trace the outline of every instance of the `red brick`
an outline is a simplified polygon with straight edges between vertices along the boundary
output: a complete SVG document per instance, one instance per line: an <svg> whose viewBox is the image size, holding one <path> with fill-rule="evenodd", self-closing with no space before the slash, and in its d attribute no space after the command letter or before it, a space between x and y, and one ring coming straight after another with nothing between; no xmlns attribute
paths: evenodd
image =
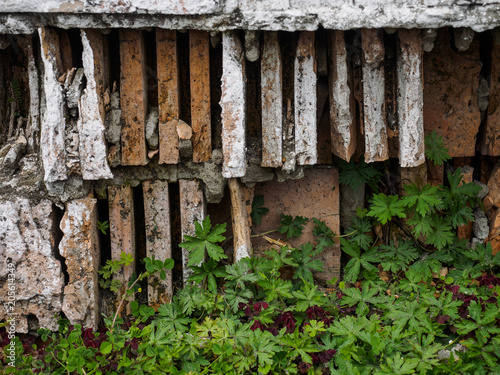
<svg viewBox="0 0 500 375"><path fill-rule="evenodd" d="M490 93L485 126L485 132L481 144L481 151L482 155L500 156L500 87L500 45L492 42L491 55Z"/></svg>

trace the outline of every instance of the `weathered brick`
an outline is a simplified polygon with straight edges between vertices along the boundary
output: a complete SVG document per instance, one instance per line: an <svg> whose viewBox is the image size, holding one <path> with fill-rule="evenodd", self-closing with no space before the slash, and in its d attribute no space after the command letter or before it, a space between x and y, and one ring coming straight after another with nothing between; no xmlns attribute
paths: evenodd
<svg viewBox="0 0 500 375"><path fill-rule="evenodd" d="M203 221L206 215L206 204L200 182L196 180L191 180L179 179L181 215L181 231L183 240L184 242L185 236L195 236L195 223ZM183 280L185 286L188 279L192 272L187 265L189 260L188 257L188 251L183 247L182 252Z"/></svg>
<svg viewBox="0 0 500 375"><path fill-rule="evenodd" d="M339 209L339 192L338 171L334 168L329 169L314 169L305 171L305 177L299 180L290 180L283 183L272 181L255 185L255 195L264 195L264 206L269 208L269 213L263 217L260 225L253 224L255 234L277 229L280 225L281 215L303 216L309 218L316 218L325 222L335 234L340 233ZM320 280L329 280L334 276L340 277L340 248L337 241L335 246L328 248L317 257L325 263L324 271L316 274ZM311 219L304 229L303 234L299 239L288 238L277 233L269 234L273 238L278 238L296 247L308 242L315 244L315 240L313 234L314 224ZM260 249L267 244L260 236L252 238L256 255L262 255Z"/></svg>
<svg viewBox="0 0 500 375"><path fill-rule="evenodd" d="M313 165L317 163L317 108L316 83L317 79L316 70L316 64L315 41L314 32L300 32L297 47L294 66L294 87L295 151L298 165Z"/></svg>
<svg viewBox="0 0 500 375"><path fill-rule="evenodd" d="M177 121L180 112L179 89L179 75L177 45L177 36L175 30L170 30L156 29L157 60L158 92L159 116L159 138L160 148L159 163L172 164L178 163L180 159L179 154L179 140L177 134Z"/></svg>
<svg viewBox="0 0 500 375"><path fill-rule="evenodd" d="M497 207L500 208L500 162L498 162L492 172L487 184L489 191L487 198L489 197L491 201L492 204Z"/></svg>
<svg viewBox="0 0 500 375"><path fill-rule="evenodd" d="M159 180L143 182L143 187L146 239L146 246L147 256L163 261L168 258L172 258L171 231L171 226L168 182ZM170 302L172 297L172 272L167 270L167 276L165 280L161 280L158 276L153 277L148 280L148 304L156 309L162 304Z"/></svg>
<svg viewBox="0 0 500 375"><path fill-rule="evenodd" d="M434 186L442 185L444 181L444 165L436 165L432 162L430 161L426 163L427 165L428 183Z"/></svg>
<svg viewBox="0 0 500 375"><path fill-rule="evenodd" d="M136 257L136 230L134 214L134 203L133 190L130 185L124 185L120 186L112 186L108 187L109 216L109 228L111 248L111 256L112 260L119 260L122 252ZM129 266L125 267L118 272L114 277L122 283L122 286L119 297L124 293L135 269L135 262ZM130 306L126 305L126 313L130 314Z"/></svg>
<svg viewBox="0 0 500 375"><path fill-rule="evenodd" d="M438 32L437 47L433 51L424 55L424 126L426 135L434 130L442 137L451 157L474 156L475 150L476 138L480 124L480 113L478 105L478 97L479 75L482 67L479 54L479 43L476 38L466 52L458 53L452 50L449 30L441 28Z"/></svg>
<svg viewBox="0 0 500 375"><path fill-rule="evenodd" d="M400 173L401 181L402 185L407 185L413 183L421 188L428 183L427 172L427 166L425 163L415 167L400 167Z"/></svg>
<svg viewBox="0 0 500 375"><path fill-rule="evenodd" d="M385 104L384 54L385 52L383 40L381 36L381 30L375 29L362 29L362 38L363 60L362 68L363 72L363 98L364 118L365 160L369 162L388 160L389 156L386 125Z"/></svg>
<svg viewBox="0 0 500 375"><path fill-rule="evenodd" d="M481 143L481 152L483 155L500 156L500 126L498 125L500 122L500 44L492 43L491 50L491 58L490 87L489 98L486 121L485 122L485 131Z"/></svg>
<svg viewBox="0 0 500 375"><path fill-rule="evenodd" d="M148 106L147 101L147 84L144 40L142 31L130 29L122 29L120 32L120 62L121 66L120 97L123 124L121 136L121 151L122 165L143 165L147 164L147 154L145 134L145 124Z"/></svg>
<svg viewBox="0 0 500 375"><path fill-rule="evenodd" d="M40 140L41 154L45 173L44 178L46 182L53 182L61 180L66 180L68 176L68 171L66 165L66 156L64 135L66 126L63 89L58 80L61 75L61 71L62 67L58 35L55 30L48 28L40 28L39 32L41 47L41 55L44 68L44 82L43 87L45 95L46 109L45 114L42 118Z"/></svg>
<svg viewBox="0 0 500 375"><path fill-rule="evenodd" d="M330 118L332 149L333 153L344 160L349 161L353 154L356 148L356 129L354 109L354 98L349 84L350 78L350 74L347 63L347 54L343 31L328 31L328 45L330 69L329 83L330 105Z"/></svg>
<svg viewBox="0 0 500 375"><path fill-rule="evenodd" d="M66 210L60 225L63 236L59 245L60 254L65 260L69 277L69 282L64 288L64 294L62 310L72 324L80 324L84 327L98 328L100 318L99 307L99 279L98 272L100 261L100 250L97 225L97 200L92 197L74 200L66 204Z"/></svg>
<svg viewBox="0 0 500 375"><path fill-rule="evenodd" d="M211 156L211 128L210 83L210 72L209 33L205 31L197 31L193 30L189 32L190 52L190 82L191 104L191 125L193 129L193 162L204 162L210 160Z"/></svg>
<svg viewBox="0 0 500 375"><path fill-rule="evenodd" d="M250 229L244 188L241 182L235 178L230 178L228 182L231 198L231 213L233 226L234 250L234 261L236 262L245 257L250 257L252 254L252 247L250 235Z"/></svg>
<svg viewBox="0 0 500 375"><path fill-rule="evenodd" d="M500 209L496 209L493 214L492 217L490 224L490 233L488 239L489 242L491 242L492 249L493 251L493 255L494 255L500 251Z"/></svg>
<svg viewBox="0 0 500 375"><path fill-rule="evenodd" d="M283 117L282 70L282 61L277 32L266 32L264 35L263 49L261 59L261 94L262 116L262 167L280 167L282 164L282 133Z"/></svg>
<svg viewBox="0 0 500 375"><path fill-rule="evenodd" d="M75 65L73 61L73 55L68 30L59 30L59 35L61 55L62 72L66 72L74 67Z"/></svg>
<svg viewBox="0 0 500 375"><path fill-rule="evenodd" d="M421 30L416 30L398 29L399 43L399 51L397 63L398 79L398 100L399 130L399 153L400 165L403 167L417 167L425 162L424 145L423 104L423 87L422 66L423 52Z"/></svg>
<svg viewBox="0 0 500 375"><path fill-rule="evenodd" d="M245 110L246 104L245 99L245 63L243 51L241 43L235 31L223 32L223 57L222 92L220 103L222 110L222 132L223 154L223 176L227 178L244 176L246 172L246 152L245 135L246 125Z"/></svg>

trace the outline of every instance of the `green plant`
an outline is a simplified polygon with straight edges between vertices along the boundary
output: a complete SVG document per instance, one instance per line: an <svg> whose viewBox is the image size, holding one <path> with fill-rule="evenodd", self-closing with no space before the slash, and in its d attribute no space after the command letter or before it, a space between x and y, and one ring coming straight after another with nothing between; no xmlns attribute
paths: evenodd
<svg viewBox="0 0 500 375"><path fill-rule="evenodd" d="M339 177L339 182L346 185L350 187L354 190L358 190L364 183L368 183L372 189L377 190L375 182L380 176L380 172L371 164L366 164L362 156L359 162L352 160L349 162L342 160L339 161L340 170Z"/></svg>
<svg viewBox="0 0 500 375"><path fill-rule="evenodd" d="M97 226L98 230L100 230L102 234L106 235L109 228L109 221L105 221L101 222L102 221L97 221Z"/></svg>
<svg viewBox="0 0 500 375"><path fill-rule="evenodd" d="M435 129L425 137L425 144L426 148L425 153L426 157L430 160L436 165L441 165L445 162L451 159L448 153L448 149L444 145L442 137L437 134Z"/></svg>
<svg viewBox="0 0 500 375"><path fill-rule="evenodd" d="M269 208L263 207L264 203L264 198L262 195L258 195L256 196L255 196L252 202L252 208L251 215L252 221L259 225L261 224L262 216L264 216L269 212Z"/></svg>

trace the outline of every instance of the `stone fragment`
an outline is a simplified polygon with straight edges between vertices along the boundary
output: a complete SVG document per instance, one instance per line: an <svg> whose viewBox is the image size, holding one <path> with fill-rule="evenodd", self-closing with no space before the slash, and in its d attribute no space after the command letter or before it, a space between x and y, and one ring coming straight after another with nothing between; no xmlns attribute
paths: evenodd
<svg viewBox="0 0 500 375"><path fill-rule="evenodd" d="M431 52L424 55L424 126L426 135L435 129L437 134L443 137L444 145L449 151L450 157L466 157L475 155L476 138L480 124L480 114L477 96L481 66L479 51L479 43L476 39L466 52L458 53L451 48L449 30L439 30L437 44L441 48L436 48Z"/></svg>
<svg viewBox="0 0 500 375"><path fill-rule="evenodd" d="M489 191L489 190L488 186L480 181L476 180L473 180L474 184L481 187L481 191L477 194L477 198L481 200L482 200L488 195Z"/></svg>
<svg viewBox="0 0 500 375"><path fill-rule="evenodd" d="M15 317L15 327L17 332L28 333L28 318L31 314L37 319L41 328L57 330L58 326L56 316L61 312L62 294L64 283L64 277L59 260L55 256L55 231L56 225L53 219L53 206L51 201L45 199L37 202L22 198L0 202L0 252L3 260L0 264L0 294L4 296L3 307L0 311L0 320L8 320Z"/></svg>
<svg viewBox="0 0 500 375"><path fill-rule="evenodd" d="M487 111L484 128L484 133L481 139L480 146L481 153L484 155L496 156L500 156L500 127L498 126L500 119L500 44L492 43L491 48L491 68L489 84L490 84L488 93L489 95L487 103ZM486 95L480 95L485 91L481 91L477 94L483 97ZM479 102L479 106L484 105L483 103ZM483 82L479 87L484 86Z"/></svg>
<svg viewBox="0 0 500 375"><path fill-rule="evenodd" d="M73 78L71 84L70 84L66 93L66 103L69 109L77 108L80 97L82 93L83 86L84 68L80 68L76 70Z"/></svg>
<svg viewBox="0 0 500 375"><path fill-rule="evenodd" d="M113 145L109 147L108 154L108 160L109 164L113 169L121 164L121 149L120 144L116 144L118 145Z"/></svg>
<svg viewBox="0 0 500 375"><path fill-rule="evenodd" d="M487 198L489 198L490 199L492 204L497 207L500 208L500 162L498 162L492 172L487 184L489 191Z"/></svg>
<svg viewBox="0 0 500 375"><path fill-rule="evenodd" d="M361 33L363 56L363 63L362 67L363 77L364 139L365 137L365 158L366 162L371 162L387 160L389 158L385 110L385 102L384 55L385 51L382 37L379 30L375 29L362 29Z"/></svg>
<svg viewBox="0 0 500 375"><path fill-rule="evenodd" d="M338 171L334 168L329 169L309 169L304 172L305 176L299 180L292 180L285 183L279 183L275 181L266 182L255 186L254 195L264 195L264 206L270 209L268 214L262 217L261 225L253 225L254 233L261 233L272 230L276 230L280 225L281 215L303 216L311 219L316 218L325 222L330 229L336 234L340 234L339 209L339 192ZM323 272L315 273L316 277L323 281L331 280L333 276L340 277L340 248L337 241L333 247L325 249L318 257L324 264ZM289 238L278 233L268 234L273 239L279 238L295 247L308 242L316 243L313 235L314 223L310 219L304 230L302 235L299 239ZM261 237L253 237L252 239L255 255L262 255L262 249L270 245Z"/></svg>
<svg viewBox="0 0 500 375"><path fill-rule="evenodd" d="M146 245L147 257L153 257L158 260L165 261L165 259L172 257L171 230L169 195L168 181L156 180L143 182L144 209L146 228ZM167 271L167 277L162 281L158 274L148 280L148 304L156 309L161 305L171 301L173 292L172 285L172 271Z"/></svg>
<svg viewBox="0 0 500 375"><path fill-rule="evenodd" d="M297 47L294 65L294 86L295 150L298 165L314 165L317 161L317 128L316 119L317 115L316 100L317 102L316 91L317 80L316 69L315 42L314 32L300 32Z"/></svg>
<svg viewBox="0 0 500 375"><path fill-rule="evenodd" d="M64 135L66 123L65 116L63 92L62 88L58 80L61 74L61 62L58 33L53 29L47 28L39 28L39 32L41 48L41 55L44 68L44 83L43 85L46 108L42 118L40 139L41 153L45 173L44 178L45 182L53 182L67 179L68 175L68 171L66 165L66 156Z"/></svg>
<svg viewBox="0 0 500 375"><path fill-rule="evenodd" d="M134 214L134 199L132 187L128 185L120 186L108 186L108 192L109 214L109 226L111 253L111 260L120 260L122 253L128 254L136 258L136 228ZM132 264L121 269L114 275L114 279L119 281L122 286L118 295L116 307L118 307L119 300L127 288L132 275L135 271L135 261ZM125 307L125 313L130 315L130 303Z"/></svg>
<svg viewBox="0 0 500 375"><path fill-rule="evenodd" d="M399 135L399 153L400 165L403 167L417 167L425 162L425 155L423 113L423 87L422 64L423 55L422 44L422 39L420 30L414 30L398 29L399 43L399 52L397 62L398 99Z"/></svg>
<svg viewBox="0 0 500 375"><path fill-rule="evenodd" d="M264 35L263 48L261 60L261 89L262 123L262 159L261 166L276 168L282 166L282 133L283 115L282 104L283 100L282 93L282 62L280 49L277 32L266 32Z"/></svg>
<svg viewBox="0 0 500 375"><path fill-rule="evenodd" d="M0 150L0 175L5 176L12 176L15 172L18 167L18 163L24 155L26 150L27 141L25 137L21 134L16 141L5 146Z"/></svg>
<svg viewBox="0 0 500 375"><path fill-rule="evenodd" d="M422 34L423 41L422 39L423 50L426 52L430 52L433 50L435 41L437 37L437 30L435 29L426 29L422 31L423 35Z"/></svg>
<svg viewBox="0 0 500 375"><path fill-rule="evenodd" d="M122 116L123 120L121 138L121 165L143 165L147 164L147 152L145 134L145 124L147 109L147 83L144 38L141 30L130 29L120 29L120 60L121 72L120 97Z"/></svg>
<svg viewBox="0 0 500 375"><path fill-rule="evenodd" d="M488 80L483 77L481 77L478 89L478 105L481 112L487 111L489 104L490 88L490 84Z"/></svg>
<svg viewBox="0 0 500 375"><path fill-rule="evenodd" d="M245 48L245 53L246 59L250 61L250 62L254 62L258 60L260 56L260 32L252 30L245 30L244 42Z"/></svg>
<svg viewBox="0 0 500 375"><path fill-rule="evenodd" d="M488 240L491 244L493 252L493 256L494 255L500 251L500 209L496 209L493 214L492 217L490 224L490 231L489 235Z"/></svg>
<svg viewBox="0 0 500 375"><path fill-rule="evenodd" d="M210 78L210 68L209 33L204 31L195 30L191 30L189 34L190 48L190 83L191 105L191 124L193 131L193 162L204 162L210 160L211 156L211 123Z"/></svg>
<svg viewBox="0 0 500 375"><path fill-rule="evenodd" d="M206 205L201 187L199 182L195 180L191 180L179 179L181 214L181 230L183 242L185 240L185 236L195 236L195 223L203 221L206 215ZM192 274L192 270L187 266L189 261L187 249L183 248L182 251L183 283L187 285L187 280Z"/></svg>
<svg viewBox="0 0 500 375"><path fill-rule="evenodd" d="M246 172L246 146L245 139L246 121L245 110L246 106L245 87L245 64L242 46L236 31L223 32L223 53L222 62L223 66L222 81L221 87L222 91L220 103L222 110L222 138L224 159L223 164L223 176L227 178L244 176Z"/></svg>
<svg viewBox="0 0 500 375"><path fill-rule="evenodd" d="M86 87L78 103L80 117L77 123L79 135L79 147L81 170L83 179L90 180L108 179L113 178L107 159L107 147L105 139L105 133L104 118L105 114L102 96L103 78L102 71L104 64L102 35L95 30L88 33L82 29L81 34L83 48L82 59L86 80Z"/></svg>
<svg viewBox="0 0 500 375"><path fill-rule="evenodd" d="M488 238L489 233L489 229L488 220L486 216L486 215L482 209L477 209L474 213L473 234L474 232L475 237L483 241Z"/></svg>
<svg viewBox="0 0 500 375"><path fill-rule="evenodd" d="M157 108L152 108L149 113L147 117L146 124L145 135L150 149L154 150L158 149L159 144L158 127L159 116Z"/></svg>
<svg viewBox="0 0 500 375"><path fill-rule="evenodd" d="M72 324L79 324L86 328L91 327L97 331L100 318L99 305L99 278L98 271L100 263L100 250L97 223L97 199L89 198L74 200L66 204L66 209L60 225L63 236L59 245L60 255L64 257L70 282L64 287L64 294L62 310Z"/></svg>
<svg viewBox="0 0 500 375"><path fill-rule="evenodd" d="M454 31L454 44L458 51L462 52L467 50L470 46L474 38L474 31L470 28L456 28L452 31Z"/></svg>
<svg viewBox="0 0 500 375"><path fill-rule="evenodd" d="M192 142L189 140L183 139L179 139L179 151L180 157L184 160L192 160L193 154L193 149Z"/></svg>
<svg viewBox="0 0 500 375"><path fill-rule="evenodd" d="M356 134L354 114L354 99L349 84L349 71L347 63L347 51L345 45L344 32L339 30L328 32L328 45L330 69L329 84L330 108L330 118L332 149L333 153L348 162L354 153L356 146Z"/></svg>
<svg viewBox="0 0 500 375"><path fill-rule="evenodd" d="M177 36L175 30L156 29L158 91L159 113L159 147L160 151L159 164L177 164L179 161L179 142L176 131L177 120L180 114L178 65L177 44Z"/></svg>
<svg viewBox="0 0 500 375"><path fill-rule="evenodd" d="M223 155L222 150L218 149L214 149L212 153L212 161L216 164L218 165L222 165L223 161Z"/></svg>
<svg viewBox="0 0 500 375"><path fill-rule="evenodd" d="M230 178L228 181L231 199L231 212L233 227L234 257L234 262L237 262L243 258L252 256L252 247L250 234L249 217L247 210L246 201L243 184L235 178Z"/></svg>
<svg viewBox="0 0 500 375"><path fill-rule="evenodd" d="M179 139L187 140L191 140L193 133L192 129L188 124L181 120L178 120L176 128Z"/></svg>
<svg viewBox="0 0 500 375"><path fill-rule="evenodd" d="M260 182L269 181L273 179L274 175L273 171L268 168L264 168L259 165L259 158L250 158L250 159L247 165L246 172L245 176L241 177L241 182L244 183L246 187L251 188L257 183Z"/></svg>
<svg viewBox="0 0 500 375"><path fill-rule="evenodd" d="M120 143L122 127L121 122L121 110L112 108L107 115L107 123L105 135L108 142L112 144L117 145Z"/></svg>

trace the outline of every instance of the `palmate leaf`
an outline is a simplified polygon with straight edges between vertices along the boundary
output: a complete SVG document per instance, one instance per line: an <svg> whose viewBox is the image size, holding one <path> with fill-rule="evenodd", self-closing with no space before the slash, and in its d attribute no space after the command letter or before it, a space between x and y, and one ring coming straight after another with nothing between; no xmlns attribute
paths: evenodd
<svg viewBox="0 0 500 375"><path fill-rule="evenodd" d="M413 183L404 187L405 190L408 195L407 195L402 198L404 205L410 208L414 207L419 214L423 216L432 211L434 207L441 204L441 199L438 194L438 187L429 185L424 185L421 189Z"/></svg>
<svg viewBox="0 0 500 375"><path fill-rule="evenodd" d="M388 196L382 193L373 196L371 204L370 209L367 215L371 217L375 217L380 223L384 225L395 216L402 218L406 217L404 210L404 201L399 199L397 196Z"/></svg>
<svg viewBox="0 0 500 375"><path fill-rule="evenodd" d="M413 227L412 231L413 235L417 238L422 235L425 236L429 235L432 231L432 215L421 216L417 213L407 220L407 224Z"/></svg>
<svg viewBox="0 0 500 375"><path fill-rule="evenodd" d="M444 145L442 137L437 134L435 129L425 137L425 144L426 148L425 153L426 157L430 160L436 165L441 165L445 162L451 159L448 153L448 149Z"/></svg>
<svg viewBox="0 0 500 375"><path fill-rule="evenodd" d="M419 255L412 242L408 241L402 241L396 245L392 240L390 246L385 245L381 245L377 254L380 260L381 265L384 271L388 271L389 270L394 273L400 270L406 269L411 262L418 258Z"/></svg>
<svg viewBox="0 0 500 375"><path fill-rule="evenodd" d="M293 217L290 215L282 215L280 226L278 230L281 234L286 234L287 238L293 237L296 238L300 237L302 235L302 231L305 225L308 221L308 219L304 217L299 216Z"/></svg>
<svg viewBox="0 0 500 375"><path fill-rule="evenodd" d="M370 234L372 227L371 220L365 217L363 218L355 217L352 222L352 226L348 229L348 233L352 233L350 240L357 243L361 249L366 250L370 247L371 243L373 240Z"/></svg>
<svg viewBox="0 0 500 375"><path fill-rule="evenodd" d="M345 269L344 280L348 282L352 282L356 281L360 273L361 267L367 270L377 269L371 263L378 262L378 258L376 255L376 250L375 248L362 254L360 250L359 246L356 242L351 243L343 238L340 239L341 242L342 250L353 258L347 263Z"/></svg>
<svg viewBox="0 0 500 375"><path fill-rule="evenodd" d="M452 228L448 221L440 217L436 217L432 222L432 226L433 230L427 234L426 243L434 246L440 250L446 246L452 244L455 237L455 235L452 231Z"/></svg>
<svg viewBox="0 0 500 375"><path fill-rule="evenodd" d="M228 257L224 254L224 250L216 243L226 240L224 236L222 236L226 229L226 223L216 225L212 228L209 216L207 216L200 225L199 221L195 223L195 236L184 236L185 240L178 246L185 248L189 251L189 259L188 266L198 265L205 259L205 249L207 252L209 257L217 262Z"/></svg>
<svg viewBox="0 0 500 375"><path fill-rule="evenodd" d="M256 196L255 196L252 202L252 208L251 215L252 221L259 225L261 224L262 216L266 215L269 211L269 209L265 207L262 207L264 203L264 198L262 195L258 195Z"/></svg>

